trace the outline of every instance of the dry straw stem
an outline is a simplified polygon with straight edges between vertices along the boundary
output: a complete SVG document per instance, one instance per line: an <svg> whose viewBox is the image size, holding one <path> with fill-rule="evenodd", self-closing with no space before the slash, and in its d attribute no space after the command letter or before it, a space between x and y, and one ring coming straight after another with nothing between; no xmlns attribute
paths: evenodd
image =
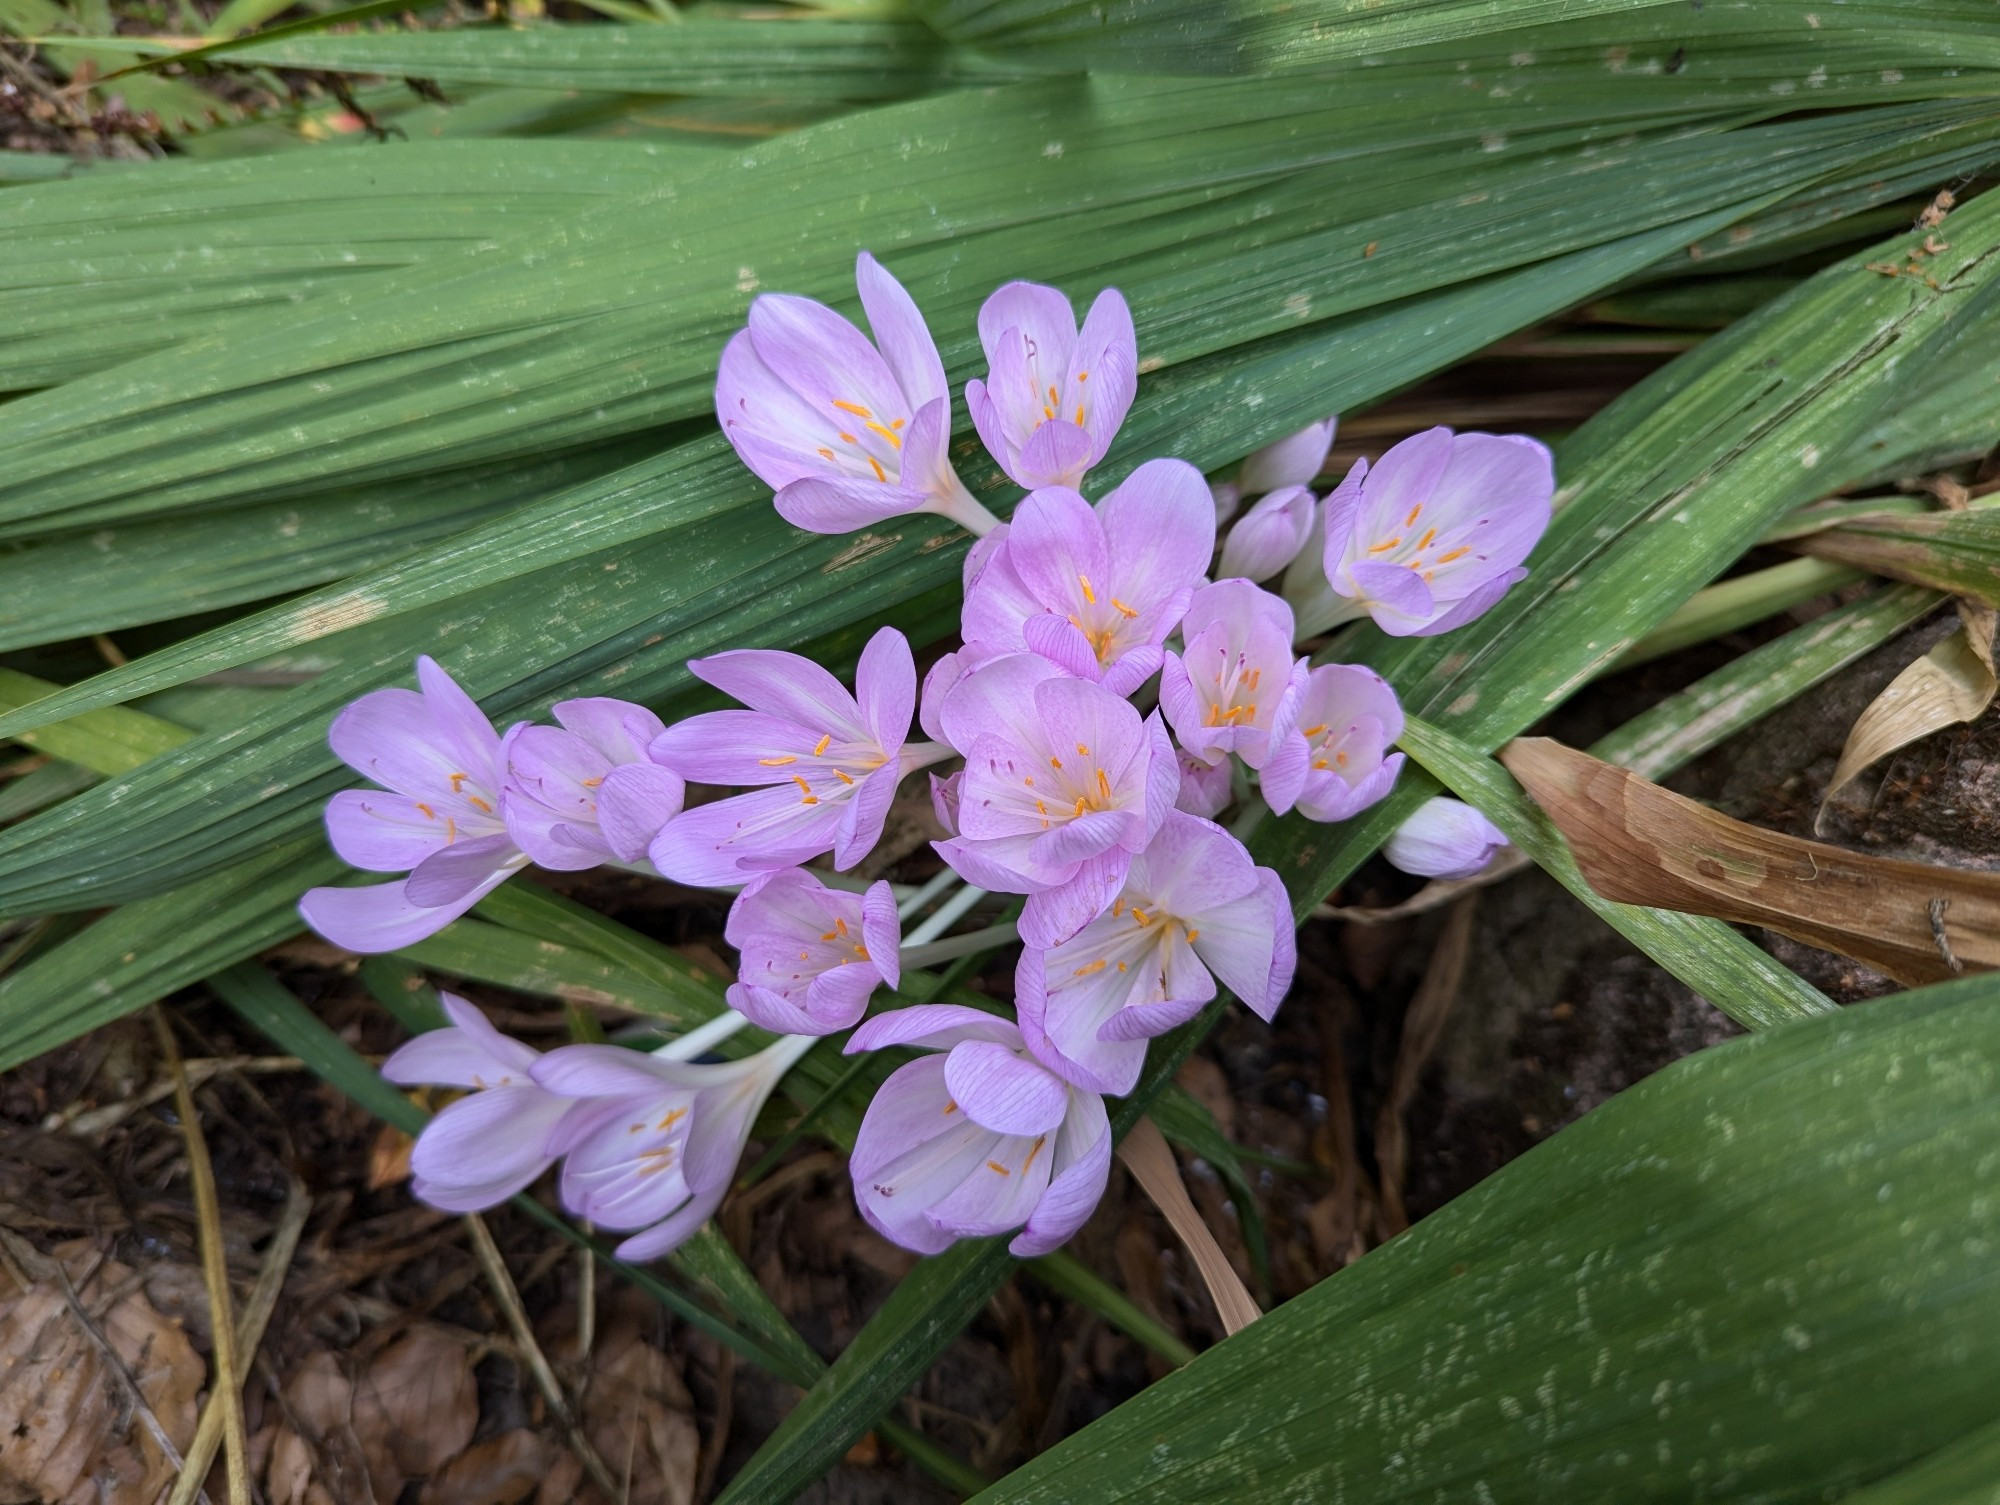
<svg viewBox="0 0 2000 1505"><path fill-rule="evenodd" d="M236 1327L229 1285L219 1203L213 1170L180 1054L165 1016L156 1006L151 1013L157 1039L175 1084L175 1102L184 1137L200 1235L200 1249L212 1330L216 1396L221 1410L229 1505L251 1505L245 1424L242 1407Z"/></svg>
<svg viewBox="0 0 2000 1505"><path fill-rule="evenodd" d="M1149 1117L1142 1117L1118 1145L1117 1153L1172 1226L1193 1259L1208 1288L1227 1333L1233 1335L1259 1318L1262 1314L1188 1196L1170 1148L1160 1130Z"/></svg>
<svg viewBox="0 0 2000 1505"><path fill-rule="evenodd" d="M1963 969L2000 967L2000 876L1856 854L1747 825L1550 739L1516 739L1501 752L1501 760L1562 832L1590 886L1606 899L1763 926L1817 947L1852 957L1906 984L1943 980Z"/></svg>
<svg viewBox="0 0 2000 1505"><path fill-rule="evenodd" d="M1890 753L1946 727L1975 720L1992 704L2000 681L1963 626L1907 666L1860 714L1850 731L1815 818L1815 831L1822 830L1827 809L1841 792L1868 767Z"/></svg>
<svg viewBox="0 0 2000 1505"><path fill-rule="evenodd" d="M240 1377L250 1369L288 1272L313 1202L302 1183L295 1176L253 1288L245 1303L238 1326L236 1369ZM218 1383L201 1412L196 1434L166 1505L189 1505L202 1495L202 1486L222 1441L227 1406Z"/></svg>
<svg viewBox="0 0 2000 1505"><path fill-rule="evenodd" d="M1376 1120L1375 1153L1379 1168L1384 1237L1392 1237L1410 1225L1401 1194L1406 1169L1407 1139L1403 1116L1415 1093L1424 1068L1436 1047L1464 977L1479 897L1475 890L1461 891L1445 920L1423 978L1406 1011L1391 1086ZM1469 886L1479 879L1460 880Z"/></svg>

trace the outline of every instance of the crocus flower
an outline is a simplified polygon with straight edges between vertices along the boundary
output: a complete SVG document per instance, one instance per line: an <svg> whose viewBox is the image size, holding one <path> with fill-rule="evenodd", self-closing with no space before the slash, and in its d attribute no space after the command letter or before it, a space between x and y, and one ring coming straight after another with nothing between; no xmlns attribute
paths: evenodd
<svg viewBox="0 0 2000 1505"><path fill-rule="evenodd" d="M664 824L682 809L685 785L680 776L650 760L645 749L665 729L657 716L643 707L612 698L588 698L557 703L551 710L561 726L522 727L508 743L508 774L500 805L509 833L538 865L552 870L581 870L612 861L635 862L642 858Z"/></svg>
<svg viewBox="0 0 2000 1505"><path fill-rule="evenodd" d="M1284 570L1303 550L1311 538L1317 507L1312 493L1303 486L1288 486L1265 495L1236 523L1225 540L1217 571L1219 577L1239 577L1254 581L1266 580Z"/></svg>
<svg viewBox="0 0 2000 1505"><path fill-rule="evenodd" d="M376 872L408 872L403 881L365 887L317 887L304 894L299 910L310 927L335 944L365 954L408 946L440 930L530 861L506 830L500 811L506 748L486 716L440 666L427 656L416 660L420 692L394 687L367 693L342 710L329 728L328 741L339 759L388 790L344 790L330 799L325 816L330 844L354 867Z"/></svg>
<svg viewBox="0 0 2000 1505"><path fill-rule="evenodd" d="M411 1154L412 1191L420 1200L449 1212L473 1212L496 1206L529 1185L554 1161L553 1139L576 1102L533 1083L529 1069L540 1053L496 1030L478 1009L457 995L440 991L439 1000L453 1025L420 1034L382 1062L381 1076L400 1085L432 1085L468 1089L469 1094L442 1109L419 1133Z"/></svg>
<svg viewBox="0 0 2000 1505"><path fill-rule="evenodd" d="M899 981L900 927L889 883L878 880L862 895L828 889L806 869L787 868L756 877L734 900L724 936L740 953L739 981L728 990L729 1004L756 1024L775 1033L822 1036L858 1023L875 988L885 982L893 989Z"/></svg>
<svg viewBox="0 0 2000 1505"><path fill-rule="evenodd" d="M1400 825L1384 847L1384 854L1395 867L1414 875L1442 879L1469 878L1485 868L1497 852L1509 845L1508 838L1479 811L1457 800L1441 796L1430 799Z"/></svg>
<svg viewBox="0 0 2000 1505"><path fill-rule="evenodd" d="M826 669L795 653L743 649L689 662L689 670L752 708L697 715L668 728L650 745L653 759L691 782L774 786L690 809L668 821L650 848L651 860L661 873L680 882L706 886L739 885L759 871L797 865L831 849L842 871L860 861L878 840L896 787L905 774L949 756L951 749L932 743L906 744L916 696L916 667L903 634L885 626L863 650L852 695Z"/></svg>
<svg viewBox="0 0 2000 1505"><path fill-rule="evenodd" d="M1172 806L1181 782L1171 742L1157 714L1143 722L1131 704L1088 681L1070 677L1043 658L1020 653L995 660L966 676L945 698L939 712L947 740L967 758L958 793L957 835L934 846L959 875L983 888L1029 895L1020 920L1021 935L1033 945L1054 945L1081 929L1117 892L1132 858L1146 847Z"/></svg>
<svg viewBox="0 0 2000 1505"><path fill-rule="evenodd" d="M1016 510L1004 539L967 591L961 622L969 649L1000 652L1032 651L1120 696L1130 694L1159 668L1164 640L1179 621L1213 554L1214 525L1206 488L1198 471L1180 460L1156 459L1141 466L1094 508L1068 487L1050 487L1034 492Z"/></svg>
<svg viewBox="0 0 2000 1505"><path fill-rule="evenodd" d="M1403 716L1393 691L1378 675L1360 666L1333 664L1312 669L1282 736L1273 738L1275 744L1261 771L1261 790L1274 811L1282 814L1295 806L1310 819L1329 822L1347 819L1387 795L1405 759L1401 752L1385 756L1386 750L1402 733Z"/></svg>
<svg viewBox="0 0 2000 1505"><path fill-rule="evenodd" d="M1326 502L1323 567L1332 591L1392 636L1435 635L1476 619L1527 573L1521 564L1549 524L1554 486L1552 458L1546 447L1526 437L1453 432L1439 426L1391 447L1372 470L1360 460Z"/></svg>
<svg viewBox="0 0 2000 1505"><path fill-rule="evenodd" d="M879 1087L859 1130L850 1163L858 1207L868 1222L892 1242L921 1254L939 1253L957 1239L1020 1230L1008 1247L1019 1258L1048 1253L1073 1235L1096 1206L1107 1182L1112 1147L1108 1117L1101 1096L1068 1083L1030 1058L1017 1026L976 1009L928 1004L880 1015L854 1031L847 1052L910 1044L941 1052L902 1066Z"/></svg>
<svg viewBox="0 0 2000 1505"><path fill-rule="evenodd" d="M1213 765L1183 749L1176 754L1180 775L1180 787L1176 802L1176 809L1205 818L1214 817L1227 807L1233 797L1232 766L1227 755Z"/></svg>
<svg viewBox="0 0 2000 1505"><path fill-rule="evenodd" d="M1137 391L1136 335L1125 299L1114 289L1104 289L1094 302L1079 333L1069 299L1055 288L1016 280L989 296L978 315L978 328L990 368L986 381L968 381L965 401L986 449L1010 477L1024 487L1079 486L1084 473L1104 457Z"/></svg>
<svg viewBox="0 0 2000 1505"><path fill-rule="evenodd" d="M640 1231L617 1246L616 1255L632 1261L654 1259L672 1251L712 1215L727 1189L760 1107L781 1078L814 1041L808 1036L786 1037L755 1056L713 1065L658 1058L612 1045L566 1045L539 1058L532 1067L535 1081L550 1091L590 1102L591 1110L567 1121L553 1148L565 1159L560 1183L562 1202L571 1212L604 1228Z"/></svg>
<svg viewBox="0 0 2000 1505"><path fill-rule="evenodd" d="M1215 996L1217 978L1267 1022L1290 987L1297 958L1289 898L1275 871L1255 866L1241 842L1209 821L1175 811L1131 867L1122 890L1109 909L1067 942L1049 949L1026 948L1017 967L1015 999L1022 1035L1034 1056L1066 1079L1091 1091L1123 1096L1136 1085L1144 1060L1147 1040L1189 1019Z"/></svg>
<svg viewBox="0 0 2000 1505"><path fill-rule="evenodd" d="M1286 488L1308 486L1317 477L1330 449L1337 429L1337 414L1308 425L1304 429L1259 448L1246 458L1239 470L1235 483L1243 496L1255 496Z"/></svg>
<svg viewBox="0 0 2000 1505"><path fill-rule="evenodd" d="M1240 578L1209 585L1196 593L1182 622L1183 654L1167 653L1160 684L1161 707L1184 750L1208 762L1222 764L1233 751L1251 768L1262 768L1270 752L1274 735L1282 735L1307 678L1306 662L1293 656L1293 613L1282 599Z"/></svg>
<svg viewBox="0 0 2000 1505"><path fill-rule="evenodd" d="M775 506L788 521L811 532L844 533L914 510L942 513L980 534L996 522L964 488L949 464L950 400L942 363L920 312L902 286L865 251L857 258L856 282L876 343L839 314L812 299L783 294L762 295L751 304L747 327L731 338L721 357L715 396L718 419L742 461L776 491Z"/></svg>

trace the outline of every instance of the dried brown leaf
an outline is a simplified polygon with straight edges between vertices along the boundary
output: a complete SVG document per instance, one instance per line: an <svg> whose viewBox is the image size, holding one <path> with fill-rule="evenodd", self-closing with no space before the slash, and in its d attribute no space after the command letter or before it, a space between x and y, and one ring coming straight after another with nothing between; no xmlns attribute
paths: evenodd
<svg viewBox="0 0 2000 1505"><path fill-rule="evenodd" d="M128 1402L123 1383L84 1328L58 1280L33 1278L24 1286L0 1272L0 1500L109 1505L149 1505L173 1475L173 1466ZM100 1258L88 1241L76 1240L51 1251L68 1275L88 1316L136 1383L141 1396L177 1450L186 1447L193 1435L206 1367L180 1328L151 1306L129 1267Z"/></svg>
<svg viewBox="0 0 2000 1505"><path fill-rule="evenodd" d="M370 1145L366 1176L366 1188L375 1191L402 1184L411 1175L411 1157L414 1147L414 1138L392 1125L384 1124L378 1130Z"/></svg>
<svg viewBox="0 0 2000 1505"><path fill-rule="evenodd" d="M699 1435L691 1414L693 1402L677 1368L665 1353L644 1340L637 1323L619 1322L601 1336L593 1351L593 1373L583 1399L585 1434L626 1490L618 1505L692 1505L699 1464ZM584 1498L597 1498L593 1489Z"/></svg>
<svg viewBox="0 0 2000 1505"><path fill-rule="evenodd" d="M467 1350L434 1326L419 1325L378 1354L355 1385L353 1403L354 1429L365 1455L378 1500L394 1500L408 1478L427 1478L469 1446L478 1420L477 1388Z"/></svg>
<svg viewBox="0 0 2000 1505"><path fill-rule="evenodd" d="M1117 1154L1168 1221L1194 1261L1210 1293L1226 1332L1233 1334L1256 1320L1262 1313L1188 1195L1170 1147L1150 1118L1142 1118L1118 1146Z"/></svg>
<svg viewBox="0 0 2000 1505"><path fill-rule="evenodd" d="M314 1353L288 1378L283 1388L281 1413L285 1420L273 1442L265 1472L265 1492L272 1505L329 1505L372 1498L364 1462L355 1443L352 1427L353 1387L335 1353L323 1350Z"/></svg>
<svg viewBox="0 0 2000 1505"><path fill-rule="evenodd" d="M1994 700L1997 681L1990 665L1991 625L1987 623L1986 657L1982 656L1964 627L1938 642L1929 652L1912 662L1871 702L1854 723L1821 803L1816 830L1829 804L1864 770L1882 757L1945 727L1970 721L1982 714Z"/></svg>
<svg viewBox="0 0 2000 1505"><path fill-rule="evenodd" d="M444 1465L424 1487L419 1497L421 1505L516 1505L536 1492L554 1459L555 1444L537 1432L519 1427L478 1442Z"/></svg>
<svg viewBox="0 0 2000 1505"><path fill-rule="evenodd" d="M1962 969L2000 967L2000 875L1866 856L1740 823L1621 769L1547 739L1518 739L1502 751L1501 760L1560 829L1589 884L1607 899L1764 926L1814 946L1847 955L1907 984L1940 980Z"/></svg>

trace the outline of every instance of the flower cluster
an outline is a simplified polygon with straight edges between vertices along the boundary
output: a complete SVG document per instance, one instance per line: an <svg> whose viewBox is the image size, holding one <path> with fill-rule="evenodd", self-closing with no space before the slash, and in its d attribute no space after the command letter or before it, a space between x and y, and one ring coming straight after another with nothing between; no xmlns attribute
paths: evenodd
<svg viewBox="0 0 2000 1505"><path fill-rule="evenodd" d="M641 707L599 698L556 705L556 725L496 729L436 663L418 662L419 691L378 690L343 711L330 733L337 754L387 790L339 794L326 812L332 844L356 867L408 875L384 886L314 890L302 909L322 935L360 951L399 949L437 930L530 861L554 870L641 863L676 882L738 890L724 933L741 957L728 1015L651 1056L608 1044L569 1045L542 1055L497 1033L466 1003L447 999L453 1027L418 1038L384 1065L392 1080L474 1089L435 1118L412 1159L417 1194L443 1208L475 1209L515 1193L560 1159L564 1204L601 1226L634 1232L620 1252L644 1258L670 1249L714 1209L766 1095L813 1039L849 1030L848 1053L903 1047L925 1052L888 1075L863 1119L850 1161L859 1209L889 1239L926 1253L966 1236L1012 1233L1016 1254L1044 1253L1074 1234L1103 1192L1112 1149L1106 1098L1134 1090L1150 1039L1191 1019L1225 990L1268 1021L1288 991L1296 962L1291 904L1281 880L1214 818L1252 800L1317 821L1343 821L1387 796L1401 767L1402 712L1389 685L1366 667L1305 657L1301 642L1360 615L1392 634L1436 634L1471 620L1503 595L1548 520L1554 481L1547 451L1529 439L1431 430L1355 466L1324 500L1311 491L1335 437L1332 418L1258 451L1221 484L1178 458L1147 459L1092 501L1085 484L1107 455L1136 392L1137 340L1123 297L1103 290L1081 323L1057 289L1016 281L992 294L977 318L989 370L963 393L973 425L997 466L1028 492L1001 524L961 484L947 456L952 396L927 325L903 287L865 254L856 277L873 340L831 308L786 294L761 296L723 354L715 400L723 432L798 527L839 533L919 510L950 516L979 537L966 559L960 642L920 676L909 642L885 626L864 647L850 689L819 663L789 652L744 648L689 662L691 672L739 704L667 725ZM1018 920L974 944L1020 942L1011 1015L939 1003L867 1011L963 907L948 905L906 946L892 887L840 879L874 850L902 781L929 769L939 856L977 898L1018 895ZM1414 872L1456 877L1482 866L1505 838L1466 807L1439 799L1400 830L1390 856ZM783 1037L757 1054L705 1064L695 1059L744 1023ZM1246 497L1249 505L1216 553L1218 530ZM689 805L690 784L728 792Z"/></svg>

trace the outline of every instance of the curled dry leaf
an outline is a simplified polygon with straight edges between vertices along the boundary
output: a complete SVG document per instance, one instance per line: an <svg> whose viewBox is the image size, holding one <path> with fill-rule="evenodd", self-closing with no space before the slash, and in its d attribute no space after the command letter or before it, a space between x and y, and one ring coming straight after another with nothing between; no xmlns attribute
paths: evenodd
<svg viewBox="0 0 2000 1505"><path fill-rule="evenodd" d="M1256 1320L1262 1313L1188 1195L1170 1147L1150 1118L1141 1118L1116 1149L1119 1156L1180 1238L1205 1282L1226 1332L1232 1335Z"/></svg>
<svg viewBox="0 0 2000 1505"><path fill-rule="evenodd" d="M131 1403L123 1382L86 1330L54 1274L20 1284L0 1265L0 1500L78 1505L150 1505L173 1476L173 1468ZM206 1367L182 1331L147 1300L132 1270L114 1261L100 1261L89 1242L77 1239L52 1250L76 1290L81 1306L137 1385L140 1395L176 1449L185 1449L193 1436Z"/></svg>
<svg viewBox="0 0 2000 1505"><path fill-rule="evenodd" d="M1617 767L1545 738L1510 742L1499 757L1565 836L1588 883L1607 899L1764 926L1809 944L1846 955L1907 984L1941 980L1961 970L2000 967L2000 875L1865 856L1738 822Z"/></svg>
<svg viewBox="0 0 2000 1505"><path fill-rule="evenodd" d="M378 1354L354 1385L353 1422L379 1500L395 1500L408 1478L428 1478L469 1446L478 1420L477 1388L467 1350L434 1326L418 1325Z"/></svg>
<svg viewBox="0 0 2000 1505"><path fill-rule="evenodd" d="M275 1505L333 1505L342 1498L362 1498L367 1472L352 1433L353 1387L334 1352L316 1351L288 1378L283 1388L281 1411L283 1422L272 1442L265 1473L265 1495Z"/></svg>
<svg viewBox="0 0 2000 1505"><path fill-rule="evenodd" d="M1984 657L1963 626L1905 668L1858 717L1849 734L1832 778L1822 798L1815 828L1819 830L1828 806L1862 771L1881 758L1944 727L1973 720L1986 710L1995 697L1996 679L1990 660L1990 635Z"/></svg>
<svg viewBox="0 0 2000 1505"><path fill-rule="evenodd" d="M422 1489L419 1505L517 1505L537 1492L554 1459L556 1445L538 1432L517 1427L474 1444L442 1467Z"/></svg>
<svg viewBox="0 0 2000 1505"><path fill-rule="evenodd" d="M692 1399L673 1361L644 1339L637 1323L619 1321L600 1337L593 1348L592 1373L583 1397L584 1426L590 1441L625 1488L624 1500L606 1505L692 1505L700 1452L699 1434L692 1417ZM589 1489L578 1498L597 1501L597 1491Z"/></svg>

